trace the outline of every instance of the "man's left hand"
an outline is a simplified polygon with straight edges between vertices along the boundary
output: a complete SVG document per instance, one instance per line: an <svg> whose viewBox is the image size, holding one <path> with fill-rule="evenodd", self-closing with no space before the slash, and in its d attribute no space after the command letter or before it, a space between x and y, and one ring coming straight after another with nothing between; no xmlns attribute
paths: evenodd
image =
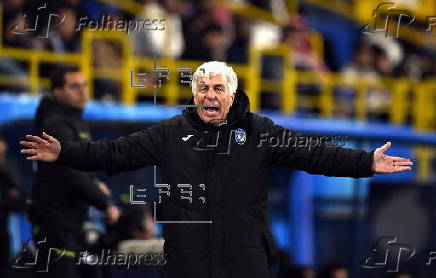
<svg viewBox="0 0 436 278"><path fill-rule="evenodd" d="M396 157L389 156L384 154L391 146L391 142L387 142L385 145L375 150L373 162L372 169L374 173L383 174L387 174L406 171L410 171L413 164L410 160L406 158Z"/></svg>
<svg viewBox="0 0 436 278"><path fill-rule="evenodd" d="M97 184L101 192L105 195L109 197L111 197L112 194L111 191L107 185L107 184L101 181L97 181Z"/></svg>
<svg viewBox="0 0 436 278"><path fill-rule="evenodd" d="M114 224L119 221L118 220L120 216L120 212L118 208L116 207L117 206L111 205L107 207L106 212L106 223L110 224Z"/></svg>

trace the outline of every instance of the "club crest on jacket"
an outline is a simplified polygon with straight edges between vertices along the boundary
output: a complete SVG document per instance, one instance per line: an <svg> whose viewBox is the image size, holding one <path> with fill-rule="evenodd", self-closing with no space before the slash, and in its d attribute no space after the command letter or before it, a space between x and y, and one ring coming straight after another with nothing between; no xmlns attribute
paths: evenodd
<svg viewBox="0 0 436 278"><path fill-rule="evenodd" d="M235 140L239 145L243 145L246 141L246 131L244 129L240 128L237 128L239 129L235 130Z"/></svg>

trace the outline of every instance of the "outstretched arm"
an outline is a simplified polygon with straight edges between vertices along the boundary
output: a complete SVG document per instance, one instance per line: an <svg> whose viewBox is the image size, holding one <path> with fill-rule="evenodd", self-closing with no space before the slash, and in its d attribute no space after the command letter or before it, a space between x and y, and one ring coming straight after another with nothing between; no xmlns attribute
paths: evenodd
<svg viewBox="0 0 436 278"><path fill-rule="evenodd" d="M372 152L368 152L361 150L357 150L329 145L324 142L313 146L290 146L285 148L277 147L269 147L268 152L272 164L274 164L308 172L312 174L319 174L328 176L349 177L357 178L362 177L369 177L376 173L381 173L385 174L411 170L412 163L409 159L398 157L392 157L384 154L390 146L390 142ZM274 124L271 120L266 119L266 130L272 136L281 137L282 132L289 132L282 127ZM300 138L309 137L294 132L295 138Z"/></svg>
<svg viewBox="0 0 436 278"><path fill-rule="evenodd" d="M26 159L48 162L55 162L61 165L70 167L84 171L94 171L103 170L111 174L122 171L137 169L147 165L159 165L162 158L164 140L162 124L158 124L147 129L115 140L102 140L91 142L60 142L55 138L43 132L43 138L32 135L25 136L30 141L21 141L20 144L29 148L20 150L22 153L31 155Z"/></svg>

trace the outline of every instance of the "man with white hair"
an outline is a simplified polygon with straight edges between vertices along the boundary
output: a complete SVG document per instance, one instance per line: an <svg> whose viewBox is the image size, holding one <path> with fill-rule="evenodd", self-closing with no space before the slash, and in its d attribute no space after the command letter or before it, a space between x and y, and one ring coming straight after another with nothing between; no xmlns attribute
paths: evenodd
<svg viewBox="0 0 436 278"><path fill-rule="evenodd" d="M189 278L213 278L268 277L268 257L270 253L270 241L267 226L267 180L269 165L277 165L328 176L369 177L376 173L391 173L410 170L412 163L408 159L388 156L383 154L390 146L390 142L373 152L330 146L324 142L314 145L264 144L264 138L282 138L284 133L292 135L296 142L305 137L275 124L269 119L249 111L249 99L243 91L237 89L237 77L233 70L224 63L215 61L202 64L194 73L192 90L194 95L189 106L182 113L139 132L114 140L103 140L91 142L60 142L55 138L43 132L43 138L30 135L26 136L29 141L20 141L26 148L20 152L31 155L26 159L52 162L84 171L103 170L111 174L122 171L133 170L149 165L155 165L161 168L163 182L170 186L170 195L162 200L162 221L173 221L164 225L165 252L167 256L166 277ZM178 185L189 185L191 193L186 194Z"/></svg>

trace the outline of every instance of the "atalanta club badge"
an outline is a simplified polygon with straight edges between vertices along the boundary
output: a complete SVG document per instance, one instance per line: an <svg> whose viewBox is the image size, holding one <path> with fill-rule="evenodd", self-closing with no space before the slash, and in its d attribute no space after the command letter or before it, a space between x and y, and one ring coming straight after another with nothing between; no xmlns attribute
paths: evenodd
<svg viewBox="0 0 436 278"><path fill-rule="evenodd" d="M246 140L246 131L244 129L238 128L235 132L235 141L240 145L241 145L245 144Z"/></svg>

